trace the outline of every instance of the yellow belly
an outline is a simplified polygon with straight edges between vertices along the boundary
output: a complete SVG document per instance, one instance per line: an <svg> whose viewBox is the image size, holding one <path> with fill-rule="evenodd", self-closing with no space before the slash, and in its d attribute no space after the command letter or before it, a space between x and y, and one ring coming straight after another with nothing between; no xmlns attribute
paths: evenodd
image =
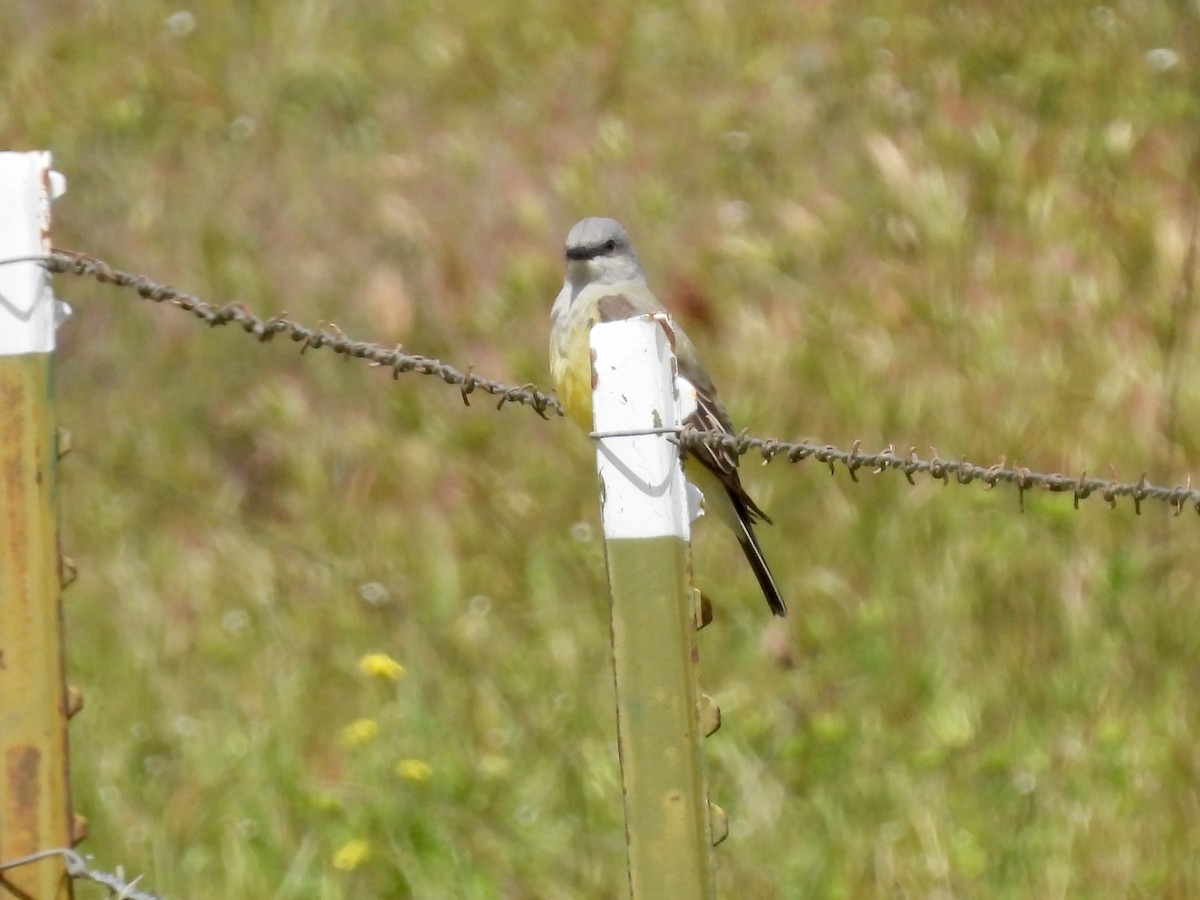
<svg viewBox="0 0 1200 900"><path fill-rule="evenodd" d="M592 371L589 335L593 321L588 317L581 317L576 321L568 321L563 329L556 329L551 338L550 368L558 397L567 415L588 433L593 429L592 408Z"/></svg>

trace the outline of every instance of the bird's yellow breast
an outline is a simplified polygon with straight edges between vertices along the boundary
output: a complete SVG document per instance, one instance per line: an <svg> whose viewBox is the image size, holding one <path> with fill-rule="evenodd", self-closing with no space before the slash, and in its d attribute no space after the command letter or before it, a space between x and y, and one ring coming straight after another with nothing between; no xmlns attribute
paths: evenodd
<svg viewBox="0 0 1200 900"><path fill-rule="evenodd" d="M589 337L594 321L589 314L569 314L552 331L551 338L550 367L557 394L566 414L587 432L593 429L592 408L592 369Z"/></svg>

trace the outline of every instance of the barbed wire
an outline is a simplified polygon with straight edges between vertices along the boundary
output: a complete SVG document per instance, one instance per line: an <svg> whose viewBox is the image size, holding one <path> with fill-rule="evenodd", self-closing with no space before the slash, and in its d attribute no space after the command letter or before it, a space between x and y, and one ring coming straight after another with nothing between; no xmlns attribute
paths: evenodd
<svg viewBox="0 0 1200 900"><path fill-rule="evenodd" d="M688 449L720 448L740 456L757 451L764 465L779 457L797 463L811 458L828 465L832 474L840 463L855 483L862 468L875 474L899 470L912 485L917 474L948 484L966 485L978 481L990 489L1001 483L1016 485L1020 510L1024 510L1025 492L1035 489L1072 494L1075 509L1081 501L1097 494L1115 508L1118 498L1132 498L1135 513L1140 515L1143 500L1167 503L1178 517L1189 504L1200 515L1200 489L1192 489L1190 475L1184 484L1168 487L1149 483L1146 472L1135 482L1120 482L1114 469L1111 478L1089 477L1086 471L1077 477L1035 471L1015 464L1008 466L1003 455L996 464L984 466L965 459L943 458L931 447L931 458L920 458L914 446L902 454L892 444L877 452L862 452L861 441L855 441L849 450L805 440L793 441L684 429L673 438ZM469 395L478 389L500 398L498 408L510 402L528 406L543 418L563 412L557 397L530 384L512 386L475 374L469 365L464 371L433 358L348 338L336 325L321 322L313 329L292 321L285 312L265 319L238 302L216 305L143 276L116 269L94 256L55 248L49 256L35 259L51 273L89 276L100 282L133 289L142 298L184 309L211 326L237 324L264 343L280 333L303 345L300 352L327 347L344 357L366 359L370 364L392 369L394 379L407 372L434 375L459 389L464 403L469 405Z"/></svg>
<svg viewBox="0 0 1200 900"><path fill-rule="evenodd" d="M0 862L0 871L16 868L56 855L63 857L67 874L72 878L94 882L107 888L119 900L162 900L161 896L135 887L143 876L139 876L127 881L122 868L118 866L116 874L93 868L87 863L92 857L86 857L69 848L53 848L14 859Z"/></svg>
<svg viewBox="0 0 1200 900"><path fill-rule="evenodd" d="M446 383L459 387L464 403L469 404L469 395L478 389L500 398L498 407L512 402L527 405L544 418L549 410L561 415L561 408L556 398L535 388L532 384L513 386L474 374L469 366L464 372L437 359L403 352L399 346L392 348L348 338L336 325L322 322L314 329L292 321L286 312L267 318L260 317L238 302L215 305L144 276L115 269L103 261L85 254L56 249L40 263L52 273L89 276L100 282L130 288L144 298L157 303L167 303L186 311L213 327L234 324L266 343L280 333L303 345L301 350L328 348L343 356L363 359L375 365L392 369L393 377L408 372L439 376Z"/></svg>
<svg viewBox="0 0 1200 900"><path fill-rule="evenodd" d="M833 474L837 463L843 464L854 483L858 483L857 471L864 468L875 474L890 470L900 471L915 486L914 474L921 474L946 484L954 483L964 485L980 480L989 490L1001 482L1017 486L1020 509L1024 512L1024 495L1027 490L1038 488L1056 493L1072 493L1076 510L1080 502L1097 493L1114 508L1119 497L1131 497L1136 514L1140 515L1142 500L1163 501L1175 509L1177 517L1188 504L1200 514L1200 490L1191 488L1190 475L1185 484L1172 487L1157 486L1148 482L1145 472L1135 483L1120 482L1115 475L1110 479L1088 477L1086 471L1074 478L1057 473L1041 473L1019 466L1007 467L1003 456L997 464L985 467L971 462L964 457L958 460L943 458L932 448L933 456L929 459L919 458L914 446L902 455L891 445L876 453L861 452L861 441L855 441L849 451L834 446L751 437L745 434L733 435L683 429L676 440L688 448L723 447L741 456L757 449L765 465L779 455L795 463L810 458L828 465Z"/></svg>

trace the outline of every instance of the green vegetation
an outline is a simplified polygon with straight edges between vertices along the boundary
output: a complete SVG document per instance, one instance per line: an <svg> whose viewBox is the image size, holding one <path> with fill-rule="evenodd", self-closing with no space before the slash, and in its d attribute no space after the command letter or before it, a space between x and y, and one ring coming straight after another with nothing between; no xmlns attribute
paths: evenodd
<svg viewBox="0 0 1200 900"><path fill-rule="evenodd" d="M11 149L50 148L71 189L55 210L55 241L197 293L432 355L510 382L547 384L545 346L565 230L583 214L610 213L627 224L658 292L686 320L738 423L757 434L886 445L1055 470L1181 481L1200 455L1199 311L1187 272L1197 220L1200 161L1200 14L1195 3L644 3L202 3L190 12L152 0L74 5L16 0L0 18L0 134ZM613 897L625 878L603 567L590 448L567 424L460 396L434 379L391 375L280 342L265 345L93 283L62 277L56 290L76 307L58 359L59 416L77 448L62 464L63 545L81 574L67 594L69 676L87 703L71 726L74 803L91 823L85 850L170 898ZM719 528L700 529L696 580L716 604L717 621L700 639L705 687L721 704L725 725L708 743L712 797L729 812L731 836L717 854L723 897L1200 897L1200 519L1034 493L1020 515L1015 490L941 485L777 463L744 477L777 524L762 534L793 615L771 622L735 543ZM363 673L359 660L377 652L403 664L404 677Z"/></svg>

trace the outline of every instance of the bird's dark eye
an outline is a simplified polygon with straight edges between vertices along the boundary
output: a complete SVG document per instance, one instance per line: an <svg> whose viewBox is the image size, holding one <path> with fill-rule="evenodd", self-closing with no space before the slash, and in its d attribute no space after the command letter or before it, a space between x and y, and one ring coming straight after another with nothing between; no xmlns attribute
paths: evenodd
<svg viewBox="0 0 1200 900"><path fill-rule="evenodd" d="M613 239L608 239L604 245L606 251L611 252L616 249L616 241Z"/></svg>

